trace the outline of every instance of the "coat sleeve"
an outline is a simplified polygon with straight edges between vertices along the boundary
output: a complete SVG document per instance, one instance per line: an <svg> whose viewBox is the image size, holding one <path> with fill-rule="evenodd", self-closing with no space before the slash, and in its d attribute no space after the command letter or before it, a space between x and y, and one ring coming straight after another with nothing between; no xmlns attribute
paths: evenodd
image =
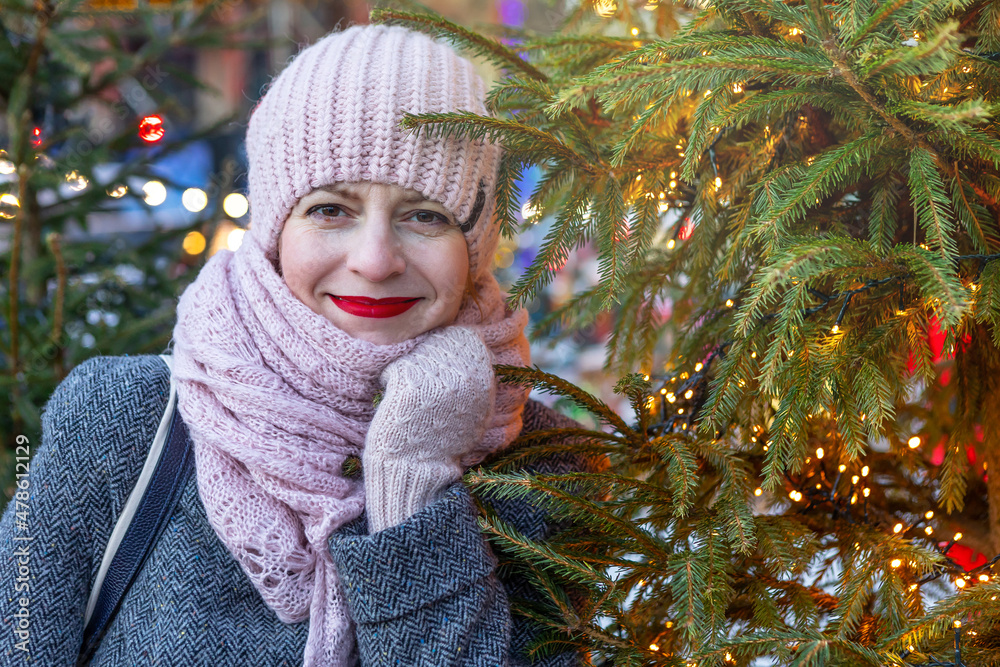
<svg viewBox="0 0 1000 667"><path fill-rule="evenodd" d="M447 489L443 496L398 525L368 536L364 515L331 536L330 547L354 619L361 662L365 667L388 665L523 667L528 661L512 653L512 622L505 590L495 571L497 562L478 525L478 511L464 483L458 482ZM535 665L567 665L565 657L559 662L546 661Z"/></svg>
<svg viewBox="0 0 1000 667"><path fill-rule="evenodd" d="M16 466L18 486L0 521L0 665L75 666L83 635L85 610L89 594L120 501L118 487L130 488L131 455L144 459L145 452L122 446L122 442L145 441L155 427L121 415L162 412L167 393L139 371L160 362L153 357L97 357L79 364L57 387L43 409L41 441L30 440L15 455L31 454L26 466ZM161 379L167 379L165 365Z"/></svg>

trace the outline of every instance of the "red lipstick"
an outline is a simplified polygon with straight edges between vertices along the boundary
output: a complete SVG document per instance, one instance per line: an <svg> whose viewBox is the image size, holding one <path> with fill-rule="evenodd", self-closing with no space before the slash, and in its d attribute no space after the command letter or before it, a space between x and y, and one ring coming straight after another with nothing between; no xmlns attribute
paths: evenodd
<svg viewBox="0 0 1000 667"><path fill-rule="evenodd" d="M346 296L330 295L331 299L339 308L352 315L371 318L388 318L401 314L413 306L420 298L395 297L380 299L358 296Z"/></svg>

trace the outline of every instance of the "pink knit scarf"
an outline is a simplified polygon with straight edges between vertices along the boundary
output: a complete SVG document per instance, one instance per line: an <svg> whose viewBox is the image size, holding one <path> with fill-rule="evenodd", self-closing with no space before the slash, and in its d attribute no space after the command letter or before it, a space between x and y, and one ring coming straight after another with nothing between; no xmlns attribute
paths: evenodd
<svg viewBox="0 0 1000 667"><path fill-rule="evenodd" d="M294 297L251 233L246 235L238 252L220 251L206 263L195 282L181 295L174 335L174 376L178 383L178 405L194 444L198 490L210 523L279 620L288 623L311 619L303 666L346 666L356 659L353 626L328 548L328 539L337 529L360 515L365 502L362 482L343 477L344 458L361 453L382 371L389 363L412 350L427 334L392 345L376 345L350 336ZM528 314L522 309L509 314L496 280L488 274L477 283L483 313L467 297L455 323L478 330L498 363L525 366L531 361L524 331ZM510 443L519 433L528 389L498 383L494 418L480 446L462 462L469 466Z"/></svg>

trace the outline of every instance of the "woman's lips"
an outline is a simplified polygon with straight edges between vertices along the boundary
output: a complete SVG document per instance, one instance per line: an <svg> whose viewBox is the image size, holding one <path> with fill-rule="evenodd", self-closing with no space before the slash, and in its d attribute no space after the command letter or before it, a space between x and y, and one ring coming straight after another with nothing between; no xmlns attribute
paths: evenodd
<svg viewBox="0 0 1000 667"><path fill-rule="evenodd" d="M330 298L339 308L352 315L370 318L382 318L393 317L403 313L413 306L420 298L395 297L382 299L375 299L367 297L353 296L339 296L330 294Z"/></svg>

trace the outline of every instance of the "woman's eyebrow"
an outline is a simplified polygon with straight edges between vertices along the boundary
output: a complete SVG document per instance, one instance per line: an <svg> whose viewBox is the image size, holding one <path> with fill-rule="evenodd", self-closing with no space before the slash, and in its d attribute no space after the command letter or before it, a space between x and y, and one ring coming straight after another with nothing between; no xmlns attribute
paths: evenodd
<svg viewBox="0 0 1000 667"><path fill-rule="evenodd" d="M318 190L356 200L360 198L356 192L352 188L341 185L325 185L315 188ZM407 204L414 203L437 203L426 198L418 193L402 198L400 201Z"/></svg>

